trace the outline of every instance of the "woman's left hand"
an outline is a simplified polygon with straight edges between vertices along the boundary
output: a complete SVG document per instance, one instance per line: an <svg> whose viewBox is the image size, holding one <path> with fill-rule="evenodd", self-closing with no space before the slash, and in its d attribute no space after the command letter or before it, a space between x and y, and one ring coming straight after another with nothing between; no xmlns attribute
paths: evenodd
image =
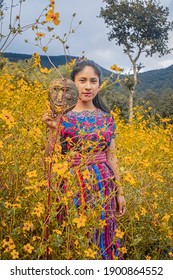
<svg viewBox="0 0 173 280"><path fill-rule="evenodd" d="M120 195L118 197L118 194L116 198L117 206L116 213L116 217L120 217L124 215L126 210L126 202L124 196Z"/></svg>

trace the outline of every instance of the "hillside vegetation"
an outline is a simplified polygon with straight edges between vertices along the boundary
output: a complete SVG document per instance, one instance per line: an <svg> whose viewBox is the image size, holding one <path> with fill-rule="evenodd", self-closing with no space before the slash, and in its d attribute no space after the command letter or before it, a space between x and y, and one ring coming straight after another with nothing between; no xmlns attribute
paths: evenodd
<svg viewBox="0 0 173 280"><path fill-rule="evenodd" d="M149 108L152 107L152 110L150 110L150 114L155 116L157 120L157 113L162 117L167 117L173 119L173 65L164 69L148 71L143 73L138 73L138 79L137 92L134 98L134 102L135 106L140 105L144 106L145 103L145 108ZM104 100L111 109L114 109L114 107L118 107L121 111L121 115L124 119L128 120L128 114L129 92L127 88L121 82L128 77L132 78L122 73L120 77L120 83L115 83L117 75L114 73L100 66L103 76L103 81L107 80L107 87L103 89L101 94ZM10 53L4 53L4 57L8 58L9 62L17 62L17 68L25 73L25 77L27 80L27 77L32 80L38 80L40 75L39 73L33 73L33 69L31 66L32 63L26 63L33 59L31 55L20 54ZM60 67L60 69L63 73L69 77L64 66L67 60L69 62L77 58L76 57L62 56L50 56L51 61L53 62L56 67ZM46 86L51 79L57 77L58 75L46 56L41 56L41 63L43 68L51 69L48 79L46 76ZM14 65L8 64L9 71L13 71L10 69L16 69L15 63ZM17 70L15 70L15 75L17 75Z"/></svg>

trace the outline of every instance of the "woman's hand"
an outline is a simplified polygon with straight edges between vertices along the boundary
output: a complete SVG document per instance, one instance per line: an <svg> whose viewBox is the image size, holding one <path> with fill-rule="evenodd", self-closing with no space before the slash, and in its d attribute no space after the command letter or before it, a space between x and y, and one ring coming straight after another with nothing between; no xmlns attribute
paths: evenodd
<svg viewBox="0 0 173 280"><path fill-rule="evenodd" d="M56 129L57 125L58 121L57 123L57 116L56 118L52 116L54 115L53 114L49 112L47 112L43 115L42 120L48 127L48 128L52 129Z"/></svg>
<svg viewBox="0 0 173 280"><path fill-rule="evenodd" d="M124 215L126 210L126 202L124 196L120 195L117 195L116 200L117 204L116 215L115 213L116 217L120 217Z"/></svg>

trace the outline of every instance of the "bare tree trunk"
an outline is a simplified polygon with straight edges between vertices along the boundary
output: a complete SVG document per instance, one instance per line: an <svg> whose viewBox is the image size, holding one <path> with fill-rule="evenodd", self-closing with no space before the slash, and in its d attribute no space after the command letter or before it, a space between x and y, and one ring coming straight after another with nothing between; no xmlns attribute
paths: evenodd
<svg viewBox="0 0 173 280"><path fill-rule="evenodd" d="M135 94L135 90L137 82L137 72L136 61L134 60L132 61L133 67L133 85L130 90L129 101L129 123L132 123L133 119L133 102Z"/></svg>
<svg viewBox="0 0 173 280"><path fill-rule="evenodd" d="M134 92L135 94L134 89L132 89L130 90L129 99L129 123L132 123L133 119L133 104Z"/></svg>

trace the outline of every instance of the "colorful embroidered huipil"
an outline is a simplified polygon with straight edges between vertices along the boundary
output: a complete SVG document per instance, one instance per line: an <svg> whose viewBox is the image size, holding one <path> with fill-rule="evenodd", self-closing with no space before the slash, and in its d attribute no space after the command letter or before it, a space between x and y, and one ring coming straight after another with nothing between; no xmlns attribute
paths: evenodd
<svg viewBox="0 0 173 280"><path fill-rule="evenodd" d="M97 108L95 111L91 111L85 110L80 112L71 111L62 116L60 138L63 154L71 154L71 171L74 175L78 189L78 191L73 199L73 202L78 209L79 207L79 213L88 207L92 207L94 210L96 201L100 203L102 209L99 215L98 219L102 221L104 225L102 230L95 227L93 237L89 236L92 242L98 246L103 259L114 259L115 256L118 257L118 253L119 241L115 240L115 233L117 226L115 215L116 201L116 187L114 174L106 158L106 153L111 141L115 136L115 132L116 126L112 115ZM85 173L90 175L85 177ZM65 141L69 139L71 141Z"/></svg>

